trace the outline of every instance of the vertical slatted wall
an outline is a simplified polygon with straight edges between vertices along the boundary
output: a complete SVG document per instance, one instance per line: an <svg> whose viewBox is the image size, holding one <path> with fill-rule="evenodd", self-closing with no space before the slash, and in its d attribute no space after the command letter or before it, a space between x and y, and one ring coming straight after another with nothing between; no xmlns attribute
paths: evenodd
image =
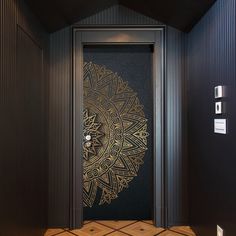
<svg viewBox="0 0 236 236"><path fill-rule="evenodd" d="M212 236L216 235L216 225L220 225L224 230L224 235L231 236L235 235L236 227L235 221L236 217L236 182L235 169L236 161L235 157L236 149L235 143L236 137L236 47L236 4L235 0L218 0L208 12L188 35L188 98L189 164L189 180L190 222L195 228L199 235L203 235ZM214 119L218 119L223 118L227 119L227 135L214 134ZM226 86L225 99L214 99L214 87L220 85ZM215 115L215 102L222 101L224 109L224 114L220 115Z"/></svg>
<svg viewBox="0 0 236 236"><path fill-rule="evenodd" d="M46 130L47 100L48 59L47 55L49 43L49 39L47 35L29 10L21 0L1 0L0 5L0 78L0 111L1 115L0 122L0 150L1 154L0 159L0 183L1 187L0 202L0 235L8 236L21 235L41 235L46 227L47 211L47 139Z"/></svg>
<svg viewBox="0 0 236 236"><path fill-rule="evenodd" d="M50 57L51 63L50 63L49 112L49 227L68 227L69 223L69 182L70 148L70 123L71 99L72 65L72 46L71 48L72 37L71 28L67 28L51 35L50 42Z"/></svg>

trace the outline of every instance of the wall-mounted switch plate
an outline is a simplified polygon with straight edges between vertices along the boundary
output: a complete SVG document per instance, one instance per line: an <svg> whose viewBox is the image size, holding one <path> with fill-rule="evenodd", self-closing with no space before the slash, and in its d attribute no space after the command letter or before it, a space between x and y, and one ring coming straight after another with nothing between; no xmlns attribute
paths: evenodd
<svg viewBox="0 0 236 236"><path fill-rule="evenodd" d="M219 226L217 224L217 236L223 236L223 229Z"/></svg>
<svg viewBox="0 0 236 236"><path fill-rule="evenodd" d="M222 98L224 96L223 91L223 86L216 86L214 89L215 98Z"/></svg>
<svg viewBox="0 0 236 236"><path fill-rule="evenodd" d="M226 126L227 124L226 119L214 119L214 133L222 134L226 134L227 132Z"/></svg>
<svg viewBox="0 0 236 236"><path fill-rule="evenodd" d="M222 102L216 102L215 105L215 114L222 114L223 112L223 107Z"/></svg>

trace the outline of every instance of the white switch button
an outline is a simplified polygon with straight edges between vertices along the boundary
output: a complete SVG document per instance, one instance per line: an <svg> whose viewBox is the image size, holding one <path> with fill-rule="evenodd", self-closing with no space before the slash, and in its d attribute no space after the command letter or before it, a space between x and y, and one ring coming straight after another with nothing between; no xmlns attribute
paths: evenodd
<svg viewBox="0 0 236 236"><path fill-rule="evenodd" d="M216 102L215 105L215 114L222 114L223 113L222 108L222 102Z"/></svg>
<svg viewBox="0 0 236 236"><path fill-rule="evenodd" d="M223 86L217 86L214 88L215 98L222 98L223 96Z"/></svg>
<svg viewBox="0 0 236 236"><path fill-rule="evenodd" d="M226 134L226 126L227 124L226 119L214 119L214 132L220 134Z"/></svg>

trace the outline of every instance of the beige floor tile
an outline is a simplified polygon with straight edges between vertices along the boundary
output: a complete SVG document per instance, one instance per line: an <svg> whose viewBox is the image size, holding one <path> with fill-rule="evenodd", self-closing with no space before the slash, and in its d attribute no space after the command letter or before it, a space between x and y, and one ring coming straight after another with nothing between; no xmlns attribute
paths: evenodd
<svg viewBox="0 0 236 236"><path fill-rule="evenodd" d="M149 224L142 222L139 222L135 223L120 230L123 232L133 236L153 236L157 234L158 233L162 232L165 229L159 228L157 228Z"/></svg>
<svg viewBox="0 0 236 236"><path fill-rule="evenodd" d="M44 236L51 236L55 235L64 231L63 229L48 229L45 234Z"/></svg>
<svg viewBox="0 0 236 236"><path fill-rule="evenodd" d="M72 230L71 232L77 235L82 236L102 236L109 233L113 232L115 230L112 230L112 229L102 225L95 222L93 222L86 224L82 229L76 230Z"/></svg>
<svg viewBox="0 0 236 236"><path fill-rule="evenodd" d="M61 233L55 236L75 236L69 232L64 232L62 233Z"/></svg>
<svg viewBox="0 0 236 236"><path fill-rule="evenodd" d="M90 223L92 221L84 221L84 223L83 221L84 225Z"/></svg>
<svg viewBox="0 0 236 236"><path fill-rule="evenodd" d="M163 232L159 234L157 235L159 236L181 236L181 234L168 230L167 230Z"/></svg>
<svg viewBox="0 0 236 236"><path fill-rule="evenodd" d="M95 221L101 224L117 230L129 225L133 224L134 223L138 221L133 220L135 221L128 221L130 220L124 221L108 221L102 220L104 221Z"/></svg>
<svg viewBox="0 0 236 236"><path fill-rule="evenodd" d="M116 231L112 233L107 235L108 236L130 236L127 234L123 233L119 231Z"/></svg>
<svg viewBox="0 0 236 236"><path fill-rule="evenodd" d="M130 221L85 221L82 229L78 230L74 230L70 232L63 229L48 229L44 236L71 236L75 235L82 236L105 236L103 235L112 236L153 236L157 234L161 236L179 236L183 235L190 236L196 236L192 230L189 226L179 226L171 227L170 230L165 230L161 228L157 228L152 225L154 221L148 220L138 221L134 221L128 220Z"/></svg>
<svg viewBox="0 0 236 236"><path fill-rule="evenodd" d="M176 227L171 227L170 229L176 232L182 233L189 236L195 236L195 234L189 226L174 226Z"/></svg>
<svg viewBox="0 0 236 236"><path fill-rule="evenodd" d="M152 225L154 224L153 220L143 220L141 221Z"/></svg>

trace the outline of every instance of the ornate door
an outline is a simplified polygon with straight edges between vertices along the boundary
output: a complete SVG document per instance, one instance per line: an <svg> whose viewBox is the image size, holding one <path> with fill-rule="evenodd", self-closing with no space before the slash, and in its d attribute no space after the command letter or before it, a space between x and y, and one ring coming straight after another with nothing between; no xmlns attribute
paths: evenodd
<svg viewBox="0 0 236 236"><path fill-rule="evenodd" d="M84 214L84 219L109 219L113 220L126 219L152 219L153 203L153 96L152 78L153 72L152 66L153 60L152 47L148 45L111 45L101 46L85 46L83 52L84 58L84 66L83 89L84 93L83 114L83 179L84 183L83 190Z"/></svg>

